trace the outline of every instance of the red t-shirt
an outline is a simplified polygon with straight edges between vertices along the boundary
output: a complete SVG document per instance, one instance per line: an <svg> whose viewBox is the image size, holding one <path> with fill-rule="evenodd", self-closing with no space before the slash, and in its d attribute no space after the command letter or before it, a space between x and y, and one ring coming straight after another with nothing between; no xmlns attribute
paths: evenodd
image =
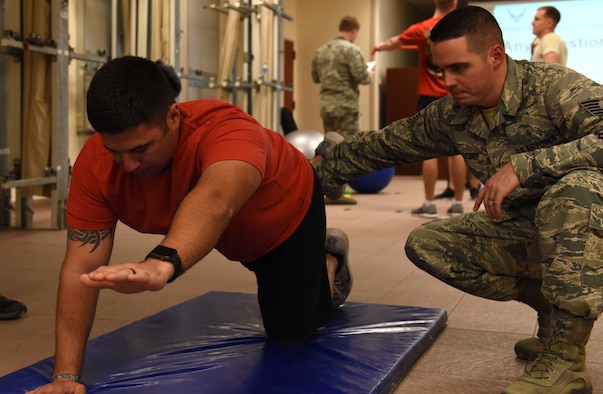
<svg viewBox="0 0 603 394"><path fill-rule="evenodd" d="M419 77L418 94L421 95L436 97L442 97L448 95L449 93L445 86L444 81L442 77L432 64L431 59L431 52L430 41L426 34L438 23L441 18L431 18L410 26L403 32L399 36L400 41L405 45L416 45L418 50L419 58Z"/></svg>
<svg viewBox="0 0 603 394"><path fill-rule="evenodd" d="M220 238L215 248L229 259L244 262L252 261L279 245L290 236L301 222L310 205L313 191L313 170L307 158L279 134L264 128L254 119L236 106L217 100L199 100L178 104L181 115L181 129L178 143L170 168L151 178L143 179L125 171L113 160L110 152L105 149L98 133L92 136L85 144L74 165L67 204L67 225L73 228L85 230L99 230L113 227L118 220L132 228L144 233L166 234L178 207L185 196L194 187L205 168L216 162L224 160L240 160L250 163L260 171L262 178L260 186L232 219Z"/></svg>

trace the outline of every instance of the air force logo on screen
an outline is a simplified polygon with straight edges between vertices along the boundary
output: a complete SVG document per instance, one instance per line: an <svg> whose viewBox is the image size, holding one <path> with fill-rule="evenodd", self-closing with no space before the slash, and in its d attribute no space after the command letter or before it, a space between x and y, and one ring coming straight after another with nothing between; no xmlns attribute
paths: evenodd
<svg viewBox="0 0 603 394"><path fill-rule="evenodd" d="M531 59L531 44L535 37L532 33L532 27L531 23L538 8L542 6L551 5L557 8L561 14L561 19L555 31L565 42L568 48L567 66L585 75L598 82L603 84L603 25L600 20L603 10L603 1L593 0L565 0L567 1L497 3L491 9L502 29L507 53L516 60Z"/></svg>
<svg viewBox="0 0 603 394"><path fill-rule="evenodd" d="M523 16L526 14L526 7L508 7L507 10L510 17L516 23L521 21Z"/></svg>

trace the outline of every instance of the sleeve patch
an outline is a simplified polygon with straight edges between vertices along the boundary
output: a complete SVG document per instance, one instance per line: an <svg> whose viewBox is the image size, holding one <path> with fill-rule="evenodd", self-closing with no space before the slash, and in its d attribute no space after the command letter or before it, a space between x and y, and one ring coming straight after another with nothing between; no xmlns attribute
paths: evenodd
<svg viewBox="0 0 603 394"><path fill-rule="evenodd" d="M601 100L590 100L588 101L582 102L581 101L580 106L593 116L603 116L603 101Z"/></svg>

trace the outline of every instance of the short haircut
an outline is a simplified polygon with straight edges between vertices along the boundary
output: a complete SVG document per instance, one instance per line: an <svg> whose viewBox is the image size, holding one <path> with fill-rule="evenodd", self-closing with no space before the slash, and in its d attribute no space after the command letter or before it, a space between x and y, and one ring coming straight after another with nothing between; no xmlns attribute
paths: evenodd
<svg viewBox="0 0 603 394"><path fill-rule="evenodd" d="M87 93L87 113L90 123L95 130L101 133L117 134L144 124L164 126L168 107L175 102L173 91L164 73L156 63L140 57L126 56L111 60L99 69L93 77Z"/></svg>
<svg viewBox="0 0 603 394"><path fill-rule="evenodd" d="M538 8L538 10L543 10L546 17L547 17L554 21L554 25L556 26L559 22L561 18L561 15L559 11L555 7L551 6L543 6Z"/></svg>
<svg viewBox="0 0 603 394"><path fill-rule="evenodd" d="M339 27L339 31L344 32L350 32L354 30L359 29L360 27L359 23L356 17L352 16L344 16L340 22Z"/></svg>
<svg viewBox="0 0 603 394"><path fill-rule="evenodd" d="M469 50L482 55L486 55L487 51L492 45L499 44L504 47L504 43L501 28L492 14L483 8L475 6L466 6L457 9L444 16L434 27L431 31L430 38L432 42L438 42L462 37L466 36Z"/></svg>

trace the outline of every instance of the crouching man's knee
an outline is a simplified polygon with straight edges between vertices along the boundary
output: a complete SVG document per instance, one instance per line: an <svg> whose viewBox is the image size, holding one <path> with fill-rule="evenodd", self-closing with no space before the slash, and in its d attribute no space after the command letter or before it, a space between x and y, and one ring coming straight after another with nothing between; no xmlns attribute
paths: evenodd
<svg viewBox="0 0 603 394"><path fill-rule="evenodd" d="M409 234L405 247L405 252L410 261L419 268L433 275L438 276L435 268L433 262L438 260L436 256L442 252L438 251L439 245L435 238L436 234L422 226L415 229Z"/></svg>

